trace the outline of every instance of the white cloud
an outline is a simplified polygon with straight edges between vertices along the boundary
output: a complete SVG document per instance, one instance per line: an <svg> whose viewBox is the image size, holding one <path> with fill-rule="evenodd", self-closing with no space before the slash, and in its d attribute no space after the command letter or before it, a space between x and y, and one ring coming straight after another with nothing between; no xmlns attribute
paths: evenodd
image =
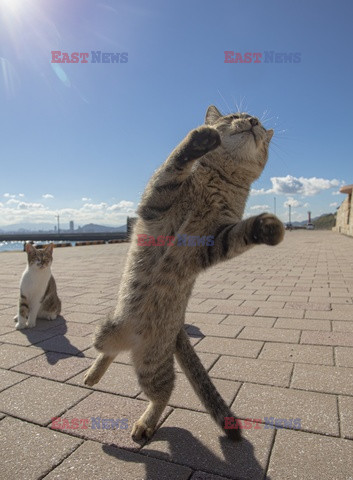
<svg viewBox="0 0 353 480"><path fill-rule="evenodd" d="M23 193L19 193L18 196L22 198L25 196Z"/></svg>
<svg viewBox="0 0 353 480"><path fill-rule="evenodd" d="M337 202L332 202L334 203L330 203L329 206L331 207L335 207L339 206L339 203Z"/></svg>
<svg viewBox="0 0 353 480"><path fill-rule="evenodd" d="M17 196L9 193L5 193L3 196L6 198L14 198Z"/></svg>
<svg viewBox="0 0 353 480"><path fill-rule="evenodd" d="M296 207L302 207L303 205L297 200L292 197L288 197L288 199L283 203L284 207L288 207L290 205L295 208Z"/></svg>
<svg viewBox="0 0 353 480"><path fill-rule="evenodd" d="M87 197L83 197L82 200L84 202L89 202L93 199Z"/></svg>
<svg viewBox="0 0 353 480"><path fill-rule="evenodd" d="M42 198L47 199L52 199L55 197L51 194L44 194L43 193Z"/></svg>
<svg viewBox="0 0 353 480"><path fill-rule="evenodd" d="M340 191L335 191L331 193L333 194L331 195L342 195Z"/></svg>
<svg viewBox="0 0 353 480"><path fill-rule="evenodd" d="M56 223L55 216L59 214L61 224L68 224L70 220L74 220L76 225L90 223L97 223L105 225L117 226L126 223L126 216L135 216L135 207L133 202L129 201L123 200L113 205L109 205L103 202L98 204L88 203L79 208L52 209L40 203L25 202L11 198L4 204L0 204L0 226L8 225L26 222L27 223L53 223L53 228Z"/></svg>
<svg viewBox="0 0 353 480"><path fill-rule="evenodd" d="M271 177L272 188L266 190L262 188L258 190L254 189L250 190L252 195L270 194L275 194L279 195L282 194L287 195L300 194L304 196L312 196L317 194L324 190L340 186L340 181L336 179L331 180L314 177L309 178L301 177L296 177L289 175L282 177Z"/></svg>
<svg viewBox="0 0 353 480"><path fill-rule="evenodd" d="M269 193L269 191L264 189L265 188L260 188L262 189L251 189L250 194L250 195L254 196L261 195Z"/></svg>
<svg viewBox="0 0 353 480"><path fill-rule="evenodd" d="M262 205L255 205L250 207L250 210L268 210L270 208L269 205L264 204Z"/></svg>

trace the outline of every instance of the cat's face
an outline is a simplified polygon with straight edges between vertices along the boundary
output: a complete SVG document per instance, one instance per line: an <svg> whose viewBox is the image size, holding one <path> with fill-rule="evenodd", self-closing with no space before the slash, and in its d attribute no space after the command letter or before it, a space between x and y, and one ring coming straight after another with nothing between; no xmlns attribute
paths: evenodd
<svg viewBox="0 0 353 480"><path fill-rule="evenodd" d="M258 119L246 113L236 113L223 116L215 106L210 106L207 111L205 123L217 129L221 137L222 147L233 157L235 161L241 163L245 166L254 171L254 174L259 175L262 171L267 161L268 155L268 147L274 132L273 130L267 130L263 127Z"/></svg>
<svg viewBox="0 0 353 480"><path fill-rule="evenodd" d="M52 261L53 244L48 244L45 248L41 249L37 249L29 243L26 244L26 249L28 261L28 265L32 266L33 268L42 269L49 267L51 265Z"/></svg>

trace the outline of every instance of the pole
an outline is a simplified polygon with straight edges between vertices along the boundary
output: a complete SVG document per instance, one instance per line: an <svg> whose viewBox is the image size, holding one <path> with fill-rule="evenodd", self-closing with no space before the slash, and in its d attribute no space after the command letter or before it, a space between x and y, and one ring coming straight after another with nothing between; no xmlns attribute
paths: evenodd
<svg viewBox="0 0 353 480"><path fill-rule="evenodd" d="M58 229L58 236L60 233L60 224L59 220L60 218L59 213L57 216L56 214Z"/></svg>

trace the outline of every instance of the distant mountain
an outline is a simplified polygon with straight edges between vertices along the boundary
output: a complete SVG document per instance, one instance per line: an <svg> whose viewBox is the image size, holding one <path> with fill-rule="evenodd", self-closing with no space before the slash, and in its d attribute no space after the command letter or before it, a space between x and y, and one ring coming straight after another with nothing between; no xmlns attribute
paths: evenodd
<svg viewBox="0 0 353 480"><path fill-rule="evenodd" d="M22 223L20 224L15 224L7 226L2 226L0 229L0 233L28 233L45 232L47 233L56 231L54 228L54 224L46 223L32 224L34 223ZM127 226L123 225L118 227L112 227L99 225L91 223L78 228L74 230L74 232L83 233L125 232L127 231ZM60 227L60 231L64 233L70 231L67 226L66 228Z"/></svg>
<svg viewBox="0 0 353 480"><path fill-rule="evenodd" d="M327 213L312 219L312 223L315 227L317 229L326 229L330 230L335 225L336 217L336 212L335 214L329 213ZM308 224L307 220L305 220L301 222L292 222L293 227L304 227Z"/></svg>
<svg viewBox="0 0 353 480"><path fill-rule="evenodd" d="M86 225L85 225L76 229L75 232L84 233L95 233L116 232L126 232L127 230L127 226L125 225L117 227L112 227L99 225L91 223Z"/></svg>
<svg viewBox="0 0 353 480"><path fill-rule="evenodd" d="M325 229L330 230L335 226L336 220L336 214L325 214L321 216L315 219L314 219L313 223L316 229Z"/></svg>

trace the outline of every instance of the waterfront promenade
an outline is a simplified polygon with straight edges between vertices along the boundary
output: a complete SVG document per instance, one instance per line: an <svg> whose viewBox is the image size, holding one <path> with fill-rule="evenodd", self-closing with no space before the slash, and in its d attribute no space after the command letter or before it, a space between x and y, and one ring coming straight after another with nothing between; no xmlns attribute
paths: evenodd
<svg viewBox="0 0 353 480"><path fill-rule="evenodd" d="M150 442L137 444L129 436L133 424L145 409L146 400L139 388L128 354L120 354L101 381L93 389L83 386L83 375L97 354L91 346L94 327L113 307L129 244L98 245L54 250L53 269L63 306L62 317L52 322L41 319L33 330L15 331L13 322L19 291L19 281L26 262L24 252L0 253L0 394L1 478L5 480L39 479L184 480L260 479L283 480L347 480L353 478L353 239L331 232L309 231L287 231L284 242L276 247L260 246L235 259L212 268L199 277L189 304L186 318L187 330L200 357L223 397L243 423L243 441L237 445L228 441L204 410L178 366L176 386L159 428ZM122 420L120 427L127 424L128 428L104 429L98 419ZM80 427L60 430L50 428L52 417L61 417L55 425ZM280 427L275 429L263 423L266 418Z"/></svg>

